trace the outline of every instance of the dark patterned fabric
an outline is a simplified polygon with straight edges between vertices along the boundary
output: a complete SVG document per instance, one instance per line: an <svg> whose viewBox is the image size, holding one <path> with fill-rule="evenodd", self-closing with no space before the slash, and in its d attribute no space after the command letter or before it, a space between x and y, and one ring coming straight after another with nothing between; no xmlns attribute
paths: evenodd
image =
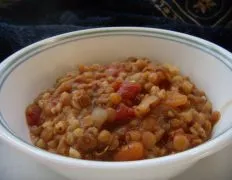
<svg viewBox="0 0 232 180"><path fill-rule="evenodd" d="M179 20L180 22L187 23L195 24L199 26L209 26L213 28L214 27L224 25L226 26L230 26L232 22L231 20L232 14L232 1L218 0L163 0L152 0L152 3L153 1L155 7L166 17L170 18L174 20Z"/></svg>
<svg viewBox="0 0 232 180"><path fill-rule="evenodd" d="M30 44L42 39L58 34L77 30L97 27L122 26L138 26L160 28L167 29L194 35L213 42L231 51L232 51L232 9L231 0L0 0L0 62L5 58L16 51Z"/></svg>

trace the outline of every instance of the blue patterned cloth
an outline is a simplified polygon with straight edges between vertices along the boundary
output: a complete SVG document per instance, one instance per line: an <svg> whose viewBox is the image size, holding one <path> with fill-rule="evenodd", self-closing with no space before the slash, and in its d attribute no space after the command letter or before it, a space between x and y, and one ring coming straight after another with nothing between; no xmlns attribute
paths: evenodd
<svg viewBox="0 0 232 180"><path fill-rule="evenodd" d="M219 26L231 26L232 20L232 1L228 0L165 0L152 0L155 6L164 16L174 20L177 20L183 23L192 24L194 24L198 26L208 26L213 28Z"/></svg>
<svg viewBox="0 0 232 180"><path fill-rule="evenodd" d="M98 27L119 26L136 26L153 27L167 29L194 35L208 40L220 45L232 52L232 0L48 0L0 0L0 61L16 51L32 43L45 38L62 33L83 29Z"/></svg>

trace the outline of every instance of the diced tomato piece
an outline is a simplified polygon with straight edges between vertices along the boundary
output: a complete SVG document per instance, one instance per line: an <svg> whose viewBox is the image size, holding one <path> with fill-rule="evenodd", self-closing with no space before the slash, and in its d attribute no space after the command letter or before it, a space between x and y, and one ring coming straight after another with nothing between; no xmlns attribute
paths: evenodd
<svg viewBox="0 0 232 180"><path fill-rule="evenodd" d="M133 109L128 107L129 106L123 105L125 104L120 104L116 110L116 114L115 121L127 121L135 117L135 113Z"/></svg>
<svg viewBox="0 0 232 180"><path fill-rule="evenodd" d="M141 85L137 83L128 82L124 82L120 87L118 91L118 92L121 96L123 99L127 99L131 100L136 98L136 97L141 91Z"/></svg>
<svg viewBox="0 0 232 180"><path fill-rule="evenodd" d="M40 117L41 113L41 108L37 105L33 104L29 106L26 111L26 117L28 125L32 126L33 125L39 125L41 121Z"/></svg>
<svg viewBox="0 0 232 180"><path fill-rule="evenodd" d="M118 91L118 90L120 87L122 83L120 81L116 81L112 83L112 88L115 90L113 91Z"/></svg>

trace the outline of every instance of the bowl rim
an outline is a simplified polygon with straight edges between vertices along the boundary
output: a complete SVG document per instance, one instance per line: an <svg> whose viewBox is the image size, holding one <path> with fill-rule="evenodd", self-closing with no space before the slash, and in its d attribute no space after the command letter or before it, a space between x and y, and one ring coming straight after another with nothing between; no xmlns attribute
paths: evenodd
<svg viewBox="0 0 232 180"><path fill-rule="evenodd" d="M1 75L5 73L7 74L0 78L0 83L3 83L10 73L9 69L13 69L12 67L17 65L19 59L22 58L28 59L37 53L60 44L69 42L70 39L80 38L86 36L90 38L97 37L102 34L112 34L110 35L127 33L132 35L147 34L160 35L164 40L166 38L173 41L178 40L177 42L192 46L204 51L209 54L214 56L228 67L232 72L232 54L228 51L215 44L197 37L196 37L182 33L166 30L153 28L133 27L108 27L106 28L96 28L71 32L51 37L41 41L32 44L18 51L7 58L0 64L0 71ZM0 130L0 138L19 149L31 155L38 155L38 157L44 158L49 161L56 161L60 163L91 168L100 168L109 169L118 168L122 169L127 168L140 168L141 166L145 167L170 163L174 163L183 160L189 160L196 161L221 149L228 144L228 140L232 139L232 127L215 138L196 147L173 155L169 155L152 159L141 160L137 161L119 162L112 162L92 161L72 158L54 154L38 148L16 136L8 127L6 122L0 112ZM187 163L186 161L182 163ZM30 56L31 51L32 55Z"/></svg>

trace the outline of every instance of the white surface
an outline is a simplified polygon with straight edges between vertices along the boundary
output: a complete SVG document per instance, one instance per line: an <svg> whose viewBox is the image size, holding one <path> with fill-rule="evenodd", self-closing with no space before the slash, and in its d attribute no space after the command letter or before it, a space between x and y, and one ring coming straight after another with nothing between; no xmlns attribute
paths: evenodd
<svg viewBox="0 0 232 180"><path fill-rule="evenodd" d="M44 166L29 158L24 154L15 150L0 142L0 180L60 180L67 180L67 179ZM224 180L232 180L232 154L231 156L232 149L232 145L225 149L211 156L200 161L195 165L182 174L171 180L219 180L217 179Z"/></svg>
<svg viewBox="0 0 232 180"><path fill-rule="evenodd" d="M231 54L217 46L206 41L182 34L161 30L134 28L110 28L105 33L105 29L89 30L76 32L45 40L32 45L22 50L8 58L0 67L10 71L17 63L24 62L13 70L6 80L1 88L0 95L0 111L10 128L16 135L29 143L28 128L25 121L21 121L25 118L24 112L25 108L37 94L47 87L49 87L56 78L70 67L79 63L97 63L113 61L130 56L147 57L151 59L173 64L179 67L184 74L189 76L195 82L197 86L206 91L215 108L222 111L222 118L215 128L213 135L212 140L200 146L181 153L165 157L143 161L127 162L107 162L87 161L77 160L49 154L34 147L27 145L5 130L0 127L0 136L13 147L22 151L34 159L33 162L39 161L50 168L67 177L77 180L137 180L144 179L148 180L169 178L182 172L202 158L210 155L224 148L232 139L232 111L228 109L232 98L232 85L230 82L232 78L232 72L228 67L232 68L232 64L227 61L231 59ZM18 168L23 168L33 174L29 168L22 165L24 161L23 159L16 162ZM29 60L23 62L22 56L29 56ZM0 78L1 83L6 74L3 71ZM231 129L220 136L216 138L214 137L230 128ZM10 168L3 173L12 173ZM41 51L41 46L46 44L43 51ZM210 165L218 162L218 160L214 160ZM28 166L36 169L37 165ZM17 158L21 158L21 155L16 155ZM41 172L40 176L47 173ZM4 64L9 66L8 70ZM55 44L48 44L54 41ZM212 54L207 54L204 50ZM220 57L220 61L215 57ZM66 40L62 40L65 36ZM73 41L66 41L68 39ZM208 167L203 165L204 168Z"/></svg>

